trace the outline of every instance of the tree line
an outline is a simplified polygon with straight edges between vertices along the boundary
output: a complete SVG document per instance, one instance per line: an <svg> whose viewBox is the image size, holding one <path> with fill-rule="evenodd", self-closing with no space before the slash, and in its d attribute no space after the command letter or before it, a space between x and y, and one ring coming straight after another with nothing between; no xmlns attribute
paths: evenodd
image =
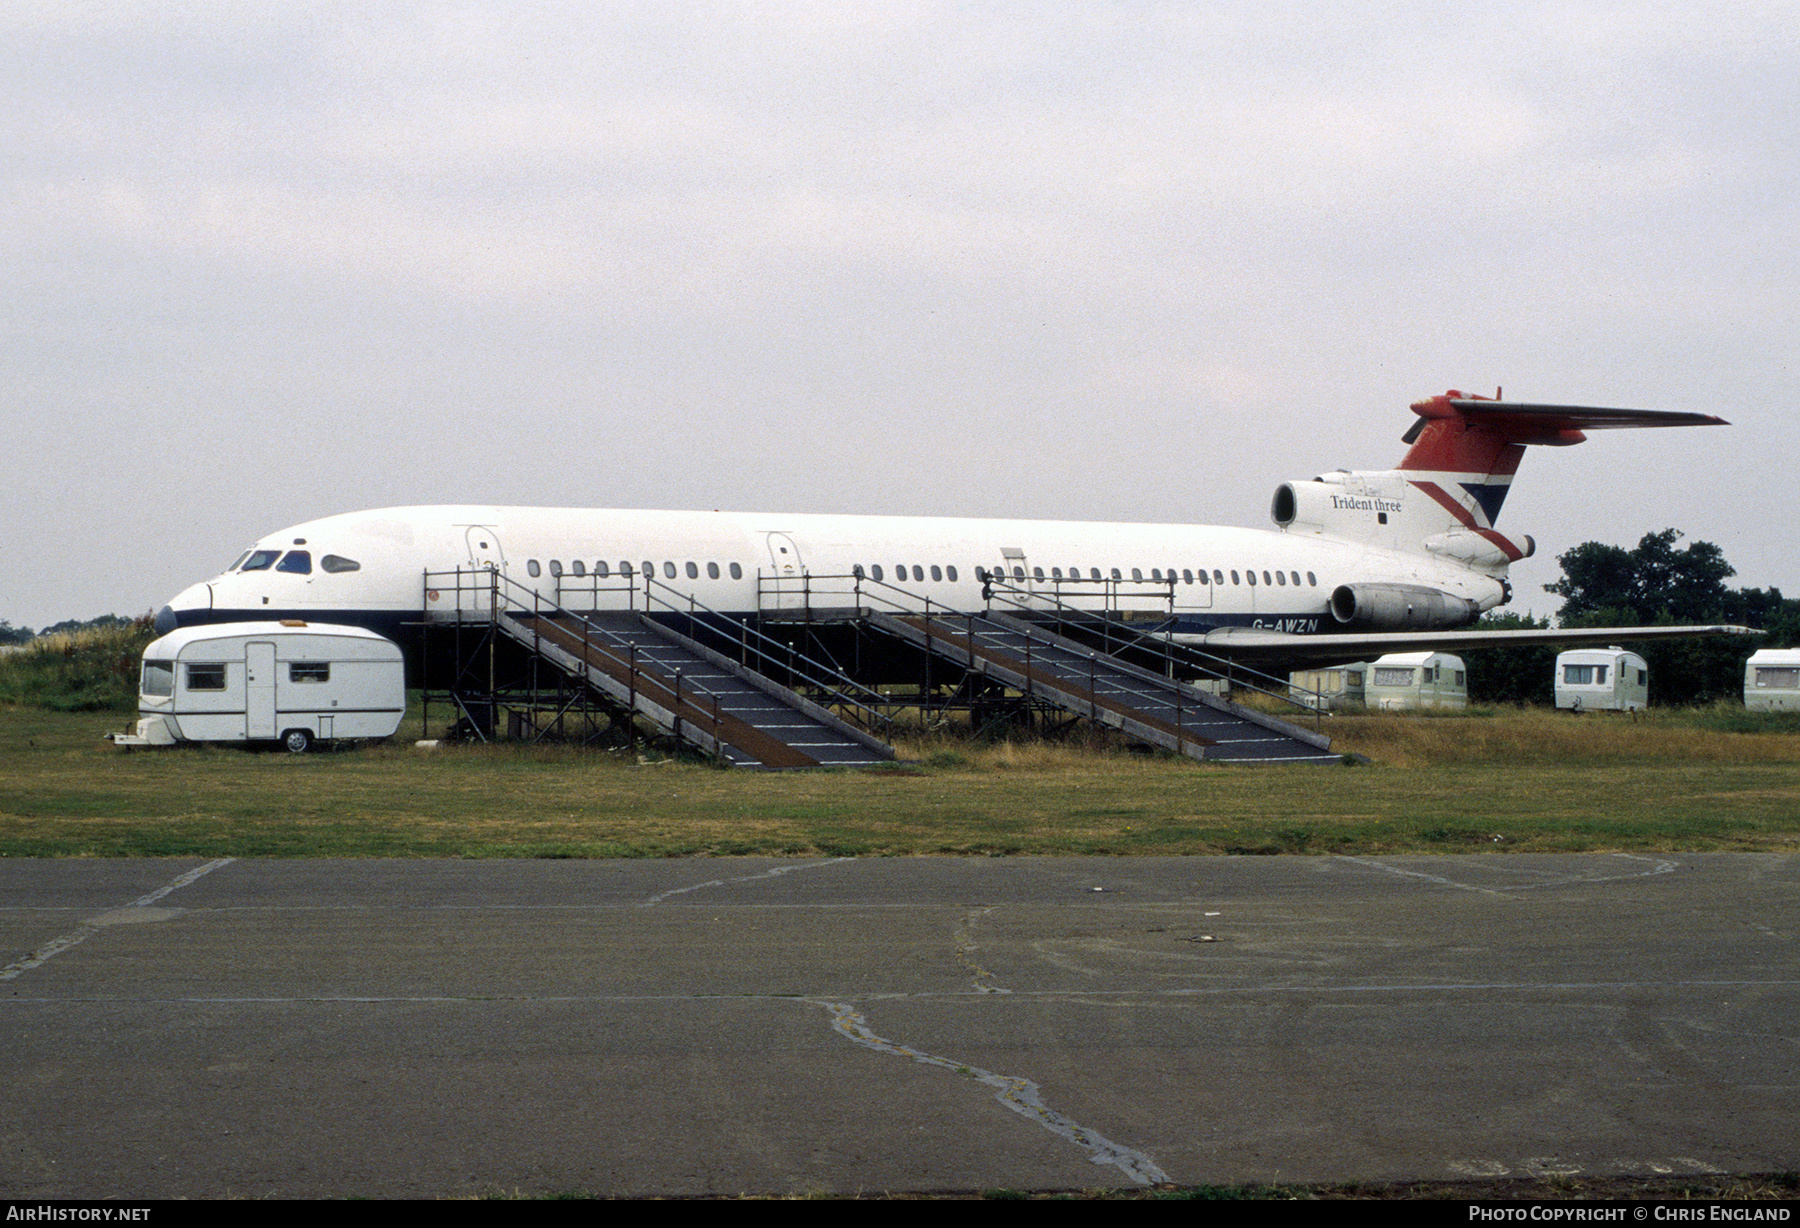
<svg viewBox="0 0 1800 1228"><path fill-rule="evenodd" d="M1633 550L1597 542L1586 542L1557 557L1564 577L1544 589L1564 599L1555 616L1562 627L1735 624L1764 631L1761 639L1725 638L1650 641L1627 645L1649 665L1651 702L1662 705L1704 703L1741 697L1745 662L1758 646L1787 647L1800 643L1800 599L1784 598L1778 589L1727 588L1726 581L1737 573L1716 544L1699 540L1677 547L1685 535L1672 528L1645 535ZM1481 702L1552 704L1556 648L1491 648L1470 654L1467 661L1471 697ZM1549 620L1514 614L1487 615L1477 624L1480 629L1548 628Z"/></svg>

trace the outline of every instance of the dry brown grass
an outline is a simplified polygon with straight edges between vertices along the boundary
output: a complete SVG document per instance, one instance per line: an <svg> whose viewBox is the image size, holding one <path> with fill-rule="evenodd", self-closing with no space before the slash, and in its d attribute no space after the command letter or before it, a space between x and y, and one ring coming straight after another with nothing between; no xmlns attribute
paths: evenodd
<svg viewBox="0 0 1800 1228"><path fill-rule="evenodd" d="M1693 713L1685 710L1657 710L1636 714L1567 714L1548 709L1512 707L1441 715L1376 713L1335 717L1326 723L1334 749L1362 753L1376 762L1402 768L1498 763L1541 765L1576 762L1595 765L1640 763L1737 764L1800 763L1800 733L1722 733L1696 725Z"/></svg>

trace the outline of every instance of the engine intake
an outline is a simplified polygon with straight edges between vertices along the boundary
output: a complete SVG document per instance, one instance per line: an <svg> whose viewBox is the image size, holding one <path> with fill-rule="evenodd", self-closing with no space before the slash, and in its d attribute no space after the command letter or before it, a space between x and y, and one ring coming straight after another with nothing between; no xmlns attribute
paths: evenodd
<svg viewBox="0 0 1800 1228"><path fill-rule="evenodd" d="M1479 617L1480 608L1476 603L1446 592L1415 585L1340 585L1331 594L1330 609L1336 621L1346 627L1382 630L1434 629L1465 626Z"/></svg>

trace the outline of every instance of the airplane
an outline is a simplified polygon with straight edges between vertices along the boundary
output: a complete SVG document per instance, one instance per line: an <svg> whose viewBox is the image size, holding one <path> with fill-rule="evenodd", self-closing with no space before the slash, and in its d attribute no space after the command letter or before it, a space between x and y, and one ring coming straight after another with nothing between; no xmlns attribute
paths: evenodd
<svg viewBox="0 0 1800 1228"><path fill-rule="evenodd" d="M1580 444L1590 430L1727 424L1706 414L1517 403L1452 391L1415 402L1405 455L1394 470L1333 472L1280 484L1270 506L1275 528L773 513L573 509L466 505L389 508L329 516L280 530L257 541L220 575L185 589L156 614L158 633L201 623L294 619L366 627L416 652L422 612L445 595L427 586L427 574L461 569L504 575L510 591L551 598L585 587L587 608L627 608L653 587L670 607L687 600L726 617L743 617L808 602L849 605L876 592L889 609L981 610L996 593L1025 609L1057 603L1076 610L1137 610L1143 627L1216 656L1280 670L1362 659L1390 652L1527 644L1569 644L1746 632L1745 628L1665 627L1483 631L1470 628L1482 614L1509 601L1508 566L1536 550L1532 537L1505 535L1494 527L1526 447Z"/></svg>

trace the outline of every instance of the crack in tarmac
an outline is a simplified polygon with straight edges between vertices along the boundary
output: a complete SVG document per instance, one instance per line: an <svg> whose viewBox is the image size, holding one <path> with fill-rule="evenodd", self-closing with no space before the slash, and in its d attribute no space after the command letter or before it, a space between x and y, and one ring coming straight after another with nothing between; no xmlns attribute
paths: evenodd
<svg viewBox="0 0 1800 1228"><path fill-rule="evenodd" d="M1165 1184L1172 1180L1149 1156L1112 1141L1045 1105L1038 1084L1025 1078L995 1073L964 1063L916 1050L879 1036L871 1030L864 1016L848 1003L817 999L806 999L830 1011L834 1028L843 1036L870 1049L963 1074L996 1089L996 1099L1009 1110L1070 1141L1087 1152L1092 1163L1117 1167L1124 1175L1140 1185Z"/></svg>
<svg viewBox="0 0 1800 1228"><path fill-rule="evenodd" d="M690 892L733 884L775 878L789 873L828 866L857 860L853 857L839 857L827 860L787 866L779 866L760 873L731 879L716 879L675 888L662 892L643 901L640 907L652 906L672 897Z"/></svg>
<svg viewBox="0 0 1800 1228"><path fill-rule="evenodd" d="M0 970L0 981L10 981L48 961L55 956L80 944L110 925L141 919L164 920L181 910L156 910L160 915L153 917L147 915L133 916L130 910L146 909L173 891L186 886L214 870L232 863L236 858L225 857L214 860L181 874L167 884L119 908L105 911L84 922L74 930L43 945L29 955Z"/></svg>

